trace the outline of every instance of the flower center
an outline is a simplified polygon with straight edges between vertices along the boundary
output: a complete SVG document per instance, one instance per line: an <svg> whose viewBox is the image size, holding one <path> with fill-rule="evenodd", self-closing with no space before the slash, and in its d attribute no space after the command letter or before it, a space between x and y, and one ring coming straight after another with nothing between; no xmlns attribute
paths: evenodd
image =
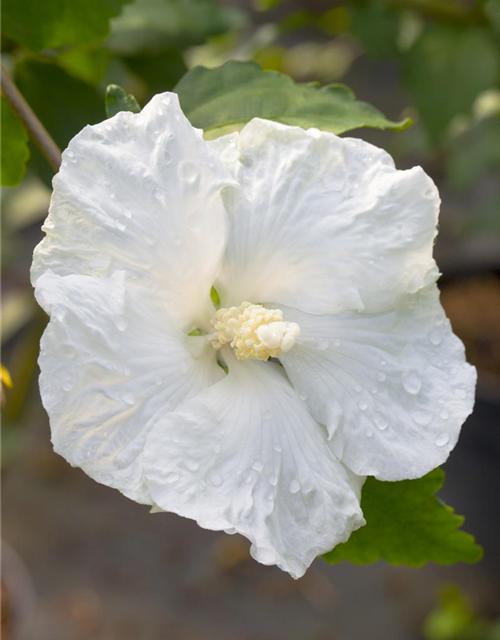
<svg viewBox="0 0 500 640"><path fill-rule="evenodd" d="M300 328L297 323L284 321L282 311L278 309L268 309L260 305L243 302L239 307L223 308L219 309L211 322L215 332L210 337L214 349L220 349L223 345L228 344L233 348L238 359L246 359L267 360L271 357L277 357L283 352L289 351L293 346L300 332Z"/></svg>

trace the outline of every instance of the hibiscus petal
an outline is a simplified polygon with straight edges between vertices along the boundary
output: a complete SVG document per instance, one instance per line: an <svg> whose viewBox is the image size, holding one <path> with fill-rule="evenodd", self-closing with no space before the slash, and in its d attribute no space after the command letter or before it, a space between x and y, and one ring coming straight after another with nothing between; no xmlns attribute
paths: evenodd
<svg viewBox="0 0 500 640"><path fill-rule="evenodd" d="M284 309L286 318L301 325L301 334L294 347L280 358L294 386L306 401L314 417L328 427L334 452L353 472L392 481L420 477L446 460L458 439L461 426L473 408L476 373L474 367L466 364L463 345L452 332L439 301L439 292L434 284L415 295L404 297L395 311L378 315L347 312L338 316L314 316L292 309Z"/></svg>
<svg viewBox="0 0 500 640"><path fill-rule="evenodd" d="M127 270L130 283L139 283L165 298L171 315L187 331L199 326L206 326L212 312L210 292L226 242L227 218L220 192L225 185L232 183L228 170L202 138L202 132L192 127L181 111L176 94L166 93L154 97L140 114L122 112L100 124L87 127L72 140L63 155L63 164L53 183L54 188L49 216L44 227L47 235L35 251L32 273L34 283L45 270L50 269L59 275L79 274L105 277L117 270Z"/></svg>
<svg viewBox="0 0 500 640"><path fill-rule="evenodd" d="M195 396L201 390L219 380L224 374L216 362L213 350L202 337L187 337L171 319L164 303L147 292L127 285L125 272L115 272L109 279L75 275L62 277L48 271L37 280L36 294L39 303L52 317L42 339L39 363L41 369L40 384L42 400L50 418L54 449L74 466L78 466L97 481L117 489L138 502L151 503L142 472L142 454L147 433L156 422L178 405L181 400Z"/></svg>
<svg viewBox="0 0 500 640"><path fill-rule="evenodd" d="M419 167L406 171L397 171L390 156L386 152L358 139L341 138L329 133L286 126L256 118L244 128L238 137L234 135L212 142L213 148L232 170L240 186L227 191L225 198L231 221L230 235L223 268L216 286L224 306L238 305L243 301L284 304L312 313L335 313L350 309L378 312L390 308L403 292L417 290L436 279L437 271L432 255L439 204L438 192L430 178Z"/></svg>
<svg viewBox="0 0 500 640"><path fill-rule="evenodd" d="M346 540L352 531L364 523L359 505L360 488L363 480L350 474L336 458L327 444L326 432L311 417L305 405L294 392L279 366L272 363L236 362L233 357L227 377L160 421L149 434L145 451L145 471L152 497L161 508L196 520L201 527L243 534L252 541L252 556L264 565L276 564L296 578L301 576L317 555Z"/></svg>

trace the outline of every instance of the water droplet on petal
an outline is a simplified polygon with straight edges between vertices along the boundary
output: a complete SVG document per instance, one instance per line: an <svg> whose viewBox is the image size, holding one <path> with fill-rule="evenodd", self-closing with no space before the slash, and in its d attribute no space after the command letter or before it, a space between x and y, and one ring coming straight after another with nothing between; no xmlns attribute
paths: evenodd
<svg viewBox="0 0 500 640"><path fill-rule="evenodd" d="M440 332L436 331L432 331L429 335L429 339L431 343L435 346L437 346L441 344L442 340L442 335Z"/></svg>
<svg viewBox="0 0 500 640"><path fill-rule="evenodd" d="M273 448L275 452L279 452L278 453L282 452L282 447L278 444L274 444Z"/></svg>
<svg viewBox="0 0 500 640"><path fill-rule="evenodd" d="M371 438L373 435L373 431L371 430L367 430L366 432L366 436L369 438Z"/></svg>
<svg viewBox="0 0 500 640"><path fill-rule="evenodd" d="M261 472L263 469L264 465L262 461L258 459L254 461L252 465L252 469L258 472Z"/></svg>
<svg viewBox="0 0 500 640"><path fill-rule="evenodd" d="M307 394L301 392L298 394L299 398L303 401L306 401L308 397Z"/></svg>
<svg viewBox="0 0 500 640"><path fill-rule="evenodd" d="M448 420L450 416L449 412L447 410L443 410L440 414L441 419L444 420Z"/></svg>
<svg viewBox="0 0 500 640"><path fill-rule="evenodd" d="M124 318L118 317L119 318L115 318L115 325L119 331L124 331L128 328L128 323Z"/></svg>
<svg viewBox="0 0 500 640"><path fill-rule="evenodd" d="M131 211L125 208L125 209L122 210L122 212L125 217L130 219L132 216L132 215Z"/></svg>
<svg viewBox="0 0 500 640"><path fill-rule="evenodd" d="M116 220L114 221L114 225L119 231L123 231L122 232L126 230L126 225L119 221L120 220Z"/></svg>
<svg viewBox="0 0 500 640"><path fill-rule="evenodd" d="M273 486L276 486L278 482L278 477L274 474L270 474L268 478L269 483Z"/></svg>
<svg viewBox="0 0 500 640"><path fill-rule="evenodd" d="M166 191L160 187L157 187L154 191L154 195L156 198L160 200L166 197Z"/></svg>
<svg viewBox="0 0 500 640"><path fill-rule="evenodd" d="M441 447L444 446L449 443L450 439L449 435L446 433L442 433L436 438L435 443L436 445Z"/></svg>
<svg viewBox="0 0 500 640"><path fill-rule="evenodd" d="M324 339L319 339L316 345L318 350L323 351L327 349L328 349L329 344L328 340Z"/></svg>
<svg viewBox="0 0 500 640"><path fill-rule="evenodd" d="M194 460L186 460L185 464L188 470L194 472L198 470L200 466L198 462Z"/></svg>
<svg viewBox="0 0 500 640"><path fill-rule="evenodd" d="M178 173L179 177L187 182L191 184L195 182L199 175L198 169L193 162L188 161L184 161L179 164Z"/></svg>
<svg viewBox="0 0 500 640"><path fill-rule="evenodd" d="M178 481L179 479L179 474L178 474L174 472L170 472L172 473L168 473L165 477L165 481L168 483L174 483Z"/></svg>
<svg viewBox="0 0 500 640"><path fill-rule="evenodd" d="M252 482L253 478L252 474L248 474L244 479L245 484L250 484Z"/></svg>
<svg viewBox="0 0 500 640"><path fill-rule="evenodd" d="M368 407L368 405L365 401L361 401L358 405L361 411L365 411Z"/></svg>
<svg viewBox="0 0 500 640"><path fill-rule="evenodd" d="M210 480L211 482L214 486L218 486L222 485L223 481L223 479L221 475L219 473L215 472L210 476Z"/></svg>
<svg viewBox="0 0 500 640"><path fill-rule="evenodd" d="M380 372L378 373L377 373L376 377L379 382L383 382L385 381L387 377L385 373L381 372Z"/></svg>
<svg viewBox="0 0 500 640"><path fill-rule="evenodd" d="M421 411L414 413L412 417L413 417L414 421L421 426L427 426L432 422L433 418L433 414L429 412L425 411Z"/></svg>
<svg viewBox="0 0 500 640"><path fill-rule="evenodd" d="M134 395L130 393L127 393L122 396L122 400L127 404L132 405L134 405L136 401Z"/></svg>
<svg viewBox="0 0 500 640"><path fill-rule="evenodd" d="M410 394L415 395L419 393L422 387L422 383L420 379L416 374L412 372L408 372L403 375L402 379L402 383L405 390Z"/></svg>
<svg viewBox="0 0 500 640"><path fill-rule="evenodd" d="M334 340L333 344L336 348L340 347L341 344L339 340Z"/></svg>
<svg viewBox="0 0 500 640"><path fill-rule="evenodd" d="M387 429L388 425L388 422L385 417L380 414L375 414L374 417L374 421L377 428L383 431L383 430Z"/></svg>
<svg viewBox="0 0 500 640"><path fill-rule="evenodd" d="M299 492L301 488L299 483L296 479L292 480L289 486L289 491L293 494L295 494Z"/></svg>
<svg viewBox="0 0 500 640"><path fill-rule="evenodd" d="M63 391L67 392L71 390L73 386L71 382L65 382L62 387Z"/></svg>
<svg viewBox="0 0 500 640"><path fill-rule="evenodd" d="M190 230L197 232L201 230L202 217L203 217L201 212L197 210L190 213L188 217L188 226Z"/></svg>

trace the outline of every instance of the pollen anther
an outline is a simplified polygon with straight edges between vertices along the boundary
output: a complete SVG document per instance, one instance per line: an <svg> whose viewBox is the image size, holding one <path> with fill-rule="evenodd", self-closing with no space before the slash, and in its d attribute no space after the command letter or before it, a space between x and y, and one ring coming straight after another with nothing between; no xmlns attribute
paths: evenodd
<svg viewBox="0 0 500 640"><path fill-rule="evenodd" d="M297 323L284 321L282 311L278 309L267 309L261 305L244 302L238 307L222 308L218 310L212 322L214 332L211 337L211 343L215 349L220 349L223 345L228 344L233 348L238 359L242 360L246 359L267 360L271 357L277 357L291 349L300 333L300 328Z"/></svg>

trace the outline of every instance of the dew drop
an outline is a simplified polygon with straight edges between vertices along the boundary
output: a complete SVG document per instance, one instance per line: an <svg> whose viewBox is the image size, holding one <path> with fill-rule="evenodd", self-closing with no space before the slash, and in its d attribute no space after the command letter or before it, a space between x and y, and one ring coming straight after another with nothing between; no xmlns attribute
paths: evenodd
<svg viewBox="0 0 500 640"><path fill-rule="evenodd" d="M375 414L374 416L374 420L376 427L382 431L386 430L388 426L388 422L385 418L385 417L380 414Z"/></svg>
<svg viewBox="0 0 500 640"><path fill-rule="evenodd" d="M376 377L379 382L383 382L385 381L387 377L385 373L381 372L380 372L378 373L377 373Z"/></svg>
<svg viewBox="0 0 500 640"><path fill-rule="evenodd" d="M298 394L299 398L303 401L306 401L308 397L307 394L301 392L301 393Z"/></svg>
<svg viewBox="0 0 500 640"><path fill-rule="evenodd" d="M199 173L196 167L193 162L188 161L184 161L179 164L178 173L180 178L191 184L195 182L198 177Z"/></svg>
<svg viewBox="0 0 500 640"><path fill-rule="evenodd" d="M274 495L271 493L266 496L266 497L268 501L273 501L274 499Z"/></svg>
<svg viewBox="0 0 500 640"><path fill-rule="evenodd" d="M432 422L433 418L433 417L432 413L424 411L421 411L414 413L412 417L413 417L414 421L421 426L427 426Z"/></svg>
<svg viewBox="0 0 500 640"><path fill-rule="evenodd" d="M126 225L119 221L120 220L115 220L114 223L115 228L122 232L126 230Z"/></svg>
<svg viewBox="0 0 500 640"><path fill-rule="evenodd" d="M356 384L353 388L356 393L361 393L362 389L360 385Z"/></svg>
<svg viewBox="0 0 500 640"><path fill-rule="evenodd" d="M123 318L116 318L115 320L115 324L118 330L120 331L124 331L127 329L128 325L127 321Z"/></svg>
<svg viewBox="0 0 500 640"><path fill-rule="evenodd" d="M127 404L130 405L134 405L136 401L134 396L132 395L134 394L127 393L122 396L122 400Z"/></svg>
<svg viewBox="0 0 500 640"><path fill-rule="evenodd" d="M365 411L368 407L368 405L365 401L361 401L358 405L361 411Z"/></svg>
<svg viewBox="0 0 500 640"><path fill-rule="evenodd" d="M253 477L252 474L248 474L244 479L245 484L249 484L253 481Z"/></svg>
<svg viewBox="0 0 500 640"><path fill-rule="evenodd" d="M429 339L431 343L435 346L437 346L441 344L442 340L442 335L440 332L436 331L432 331L429 335Z"/></svg>
<svg viewBox="0 0 500 640"><path fill-rule="evenodd" d="M172 439L172 441L177 444L178 444L180 440L179 439L177 436L174 436Z"/></svg>
<svg viewBox="0 0 500 640"><path fill-rule="evenodd" d="M178 481L179 479L179 474L178 474L174 472L170 472L172 473L168 473L165 477L165 481L168 483L174 483Z"/></svg>
<svg viewBox="0 0 500 640"><path fill-rule="evenodd" d="M274 473L270 474L268 478L268 482L273 486L276 486L278 482L278 478Z"/></svg>
<svg viewBox="0 0 500 640"><path fill-rule="evenodd" d="M125 217L129 219L133 216L132 215L131 211L127 209L123 209L122 212Z"/></svg>
<svg viewBox="0 0 500 640"><path fill-rule="evenodd" d="M442 410L440 414L440 418L443 420L448 420L450 416L449 412L446 410Z"/></svg>
<svg viewBox="0 0 500 640"><path fill-rule="evenodd" d="M219 486L223 484L223 479L222 477L219 473L215 472L210 476L210 480L213 486Z"/></svg>
<svg viewBox="0 0 500 640"><path fill-rule="evenodd" d="M185 464L188 470L194 472L198 470L200 465L199 464L199 463L194 460L186 460Z"/></svg>
<svg viewBox="0 0 500 640"><path fill-rule="evenodd" d="M162 380L159 376L157 379L156 377L155 383L157 386L161 386L162 384Z"/></svg>
<svg viewBox="0 0 500 640"><path fill-rule="evenodd" d="M366 436L369 438L371 438L373 435L373 431L371 430L367 430L366 432Z"/></svg>
<svg viewBox="0 0 500 640"><path fill-rule="evenodd" d="M131 372L131 371L128 367L124 367L123 372L124 375L126 376L130 376Z"/></svg>
<svg viewBox="0 0 500 640"><path fill-rule="evenodd" d="M263 462L261 460L257 459L253 462L252 467L252 469L258 472L260 472L263 470L264 466Z"/></svg>
<svg viewBox="0 0 500 640"><path fill-rule="evenodd" d="M448 444L450 439L448 434L443 432L436 438L435 443L436 445L441 447L446 445L447 444Z"/></svg>
<svg viewBox="0 0 500 640"><path fill-rule="evenodd" d="M62 387L63 391L67 392L71 390L73 386L71 382L65 382Z"/></svg>
<svg viewBox="0 0 500 640"><path fill-rule="evenodd" d="M298 481L294 479L295 480L292 480L289 486L289 491L293 494L295 494L299 492L301 487Z"/></svg>
<svg viewBox="0 0 500 640"><path fill-rule="evenodd" d="M327 340L325 339L321 339L317 341L317 345L316 345L318 350L323 351L327 349L328 349L329 344Z"/></svg>
<svg viewBox="0 0 500 640"><path fill-rule="evenodd" d="M405 390L412 395L415 395L419 393L421 389L422 383L420 379L417 375L412 372L408 372L403 375L402 379L402 383Z"/></svg>
<svg viewBox="0 0 500 640"><path fill-rule="evenodd" d="M160 200L166 197L166 191L160 187L157 187L154 191L154 196L158 199Z"/></svg>
<svg viewBox="0 0 500 640"><path fill-rule="evenodd" d="M383 360L383 358L380 362L381 366L384 366L384 368L387 364L386 360Z"/></svg>
<svg viewBox="0 0 500 640"><path fill-rule="evenodd" d="M279 452L278 453L282 452L282 447L278 444L274 444L273 448L275 452Z"/></svg>

